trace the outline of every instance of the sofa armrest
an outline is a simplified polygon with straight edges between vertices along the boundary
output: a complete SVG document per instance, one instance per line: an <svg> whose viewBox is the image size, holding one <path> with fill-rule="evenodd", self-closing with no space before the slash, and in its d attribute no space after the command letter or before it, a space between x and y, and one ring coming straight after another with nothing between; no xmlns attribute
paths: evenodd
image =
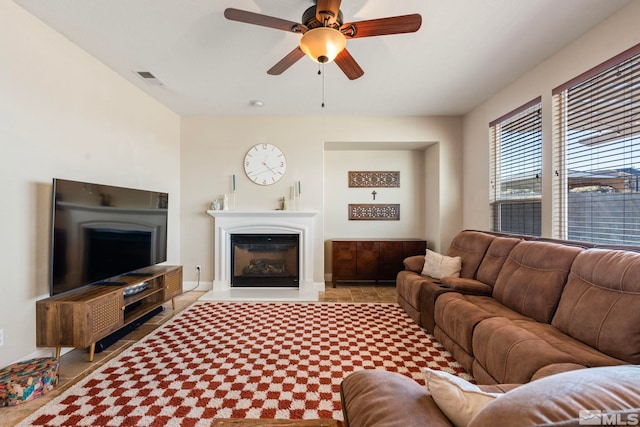
<svg viewBox="0 0 640 427"><path fill-rule="evenodd" d="M424 255L414 255L416 256L411 256L404 259L403 263L405 267L405 270L409 270L417 273L421 273L424 267L425 258Z"/></svg>
<svg viewBox="0 0 640 427"><path fill-rule="evenodd" d="M470 295L484 295L488 296L492 294L493 288L485 283L473 279L461 278L445 277L441 279L443 285L452 289L460 293Z"/></svg>
<svg viewBox="0 0 640 427"><path fill-rule="evenodd" d="M446 426L450 427L451 423L440 410L426 390L414 380L401 374L386 371L369 369L355 372L349 375L342 381L340 388L345 427L381 427Z"/></svg>

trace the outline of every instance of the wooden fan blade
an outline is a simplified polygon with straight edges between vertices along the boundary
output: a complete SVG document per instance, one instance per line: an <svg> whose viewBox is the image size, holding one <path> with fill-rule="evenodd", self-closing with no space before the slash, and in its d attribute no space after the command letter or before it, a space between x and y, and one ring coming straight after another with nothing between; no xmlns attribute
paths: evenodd
<svg viewBox="0 0 640 427"><path fill-rule="evenodd" d="M297 47L287 55L270 69L266 72L270 75L280 75L300 59L305 56L304 52L298 47Z"/></svg>
<svg viewBox="0 0 640 427"><path fill-rule="evenodd" d="M351 55L345 47L337 56L334 61L350 80L354 80L362 76L365 73L359 65Z"/></svg>
<svg viewBox="0 0 640 427"><path fill-rule="evenodd" d="M227 8L224 12L225 17L230 20L262 26L287 31L300 32L296 30L300 24L295 22L247 11L231 8Z"/></svg>
<svg viewBox="0 0 640 427"><path fill-rule="evenodd" d="M341 0L318 0L316 7L316 19L325 26L333 25L335 23L340 11Z"/></svg>
<svg viewBox="0 0 640 427"><path fill-rule="evenodd" d="M410 15L406 15L362 21L344 24L340 29L347 38L357 38L415 32L420 28L422 21L421 15L417 14Z"/></svg>

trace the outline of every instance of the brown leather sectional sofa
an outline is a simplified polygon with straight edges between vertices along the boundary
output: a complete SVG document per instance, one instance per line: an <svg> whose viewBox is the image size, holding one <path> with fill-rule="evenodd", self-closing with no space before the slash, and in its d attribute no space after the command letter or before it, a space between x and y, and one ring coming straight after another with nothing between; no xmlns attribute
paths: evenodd
<svg viewBox="0 0 640 427"><path fill-rule="evenodd" d="M405 260L406 269L397 275L398 302L417 322L436 337L480 384L524 383L549 374L586 367L640 364L640 253L579 243L466 230L456 236L447 252L448 256L461 256L462 268L459 278L434 279L421 274L423 257L412 257Z"/></svg>
<svg viewBox="0 0 640 427"><path fill-rule="evenodd" d="M485 389L500 388L507 384L526 384L506 394L519 393L530 397L539 391L539 411L558 410L559 403L549 402L545 409L544 397L563 389L564 377L576 382L571 393L585 393L586 405L607 407L585 408L613 410L622 407L640 412L640 367L631 365L640 365L640 253L615 247L599 247L591 244L469 230L464 230L454 238L447 252L447 256L460 256L462 260L461 277L436 279L422 274L424 256L409 257L405 261L405 269L397 277L398 302L415 321L437 338ZM351 375L343 382L342 391L344 415L349 425L451 425L426 392L411 379L387 372L363 371ZM607 371L614 382L617 375L631 375L636 381L630 389L593 392L607 382ZM572 411L572 418L564 413L560 425L578 425L577 412L572 409L582 401L579 395L564 412ZM536 413L534 418L543 424L553 419ZM383 417L389 424L373 422L375 417ZM523 401L508 410L521 411ZM512 425L536 425L523 422L515 421ZM599 381L588 380L593 371ZM486 422L477 425L491 425L491 418Z"/></svg>

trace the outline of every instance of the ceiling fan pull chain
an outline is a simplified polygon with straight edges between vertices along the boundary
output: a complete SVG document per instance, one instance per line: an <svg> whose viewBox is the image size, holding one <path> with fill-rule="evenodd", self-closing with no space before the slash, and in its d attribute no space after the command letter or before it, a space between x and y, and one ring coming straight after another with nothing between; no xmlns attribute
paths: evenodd
<svg viewBox="0 0 640 427"><path fill-rule="evenodd" d="M321 72L319 68L319 70L318 73L321 74L322 78L322 102L321 107L324 108L325 106L325 80L324 63L322 64L320 64L320 68L323 70Z"/></svg>

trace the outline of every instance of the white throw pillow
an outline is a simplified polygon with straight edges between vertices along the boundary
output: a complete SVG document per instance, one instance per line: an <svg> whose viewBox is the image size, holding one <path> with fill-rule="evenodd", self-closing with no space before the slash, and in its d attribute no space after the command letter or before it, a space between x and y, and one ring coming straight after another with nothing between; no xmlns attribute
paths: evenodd
<svg viewBox="0 0 640 427"><path fill-rule="evenodd" d="M425 256L425 261L422 274L438 279L445 277L458 277L461 269L461 257L451 257L442 255L427 249Z"/></svg>
<svg viewBox="0 0 640 427"><path fill-rule="evenodd" d="M446 372L425 368L423 372L425 378L428 391L439 408L456 427L460 427L467 426L479 411L486 405L501 395L497 393L490 393L484 392L477 386L461 378Z"/></svg>

